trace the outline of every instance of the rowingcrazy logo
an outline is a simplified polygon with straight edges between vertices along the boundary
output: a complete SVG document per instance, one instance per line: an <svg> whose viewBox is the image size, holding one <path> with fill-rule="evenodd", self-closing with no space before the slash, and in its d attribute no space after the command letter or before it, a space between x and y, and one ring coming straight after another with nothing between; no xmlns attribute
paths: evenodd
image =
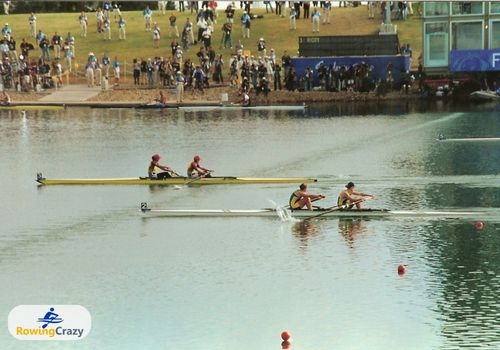
<svg viewBox="0 0 500 350"><path fill-rule="evenodd" d="M8 318L8 327L11 334L16 338L22 340L79 340L85 338L91 330L91 320L90 313L83 307L79 305L19 305L10 312Z"/></svg>

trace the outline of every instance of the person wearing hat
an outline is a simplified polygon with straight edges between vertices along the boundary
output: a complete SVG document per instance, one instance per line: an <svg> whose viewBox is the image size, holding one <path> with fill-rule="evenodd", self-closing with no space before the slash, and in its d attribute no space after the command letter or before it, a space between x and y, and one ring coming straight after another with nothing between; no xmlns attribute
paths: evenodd
<svg viewBox="0 0 500 350"><path fill-rule="evenodd" d="M313 210L312 201L325 198L325 196L320 194L311 194L307 192L307 185L304 183L300 185L299 189L293 192L290 197L289 201L289 205L291 209L303 209L305 206L309 210Z"/></svg>
<svg viewBox="0 0 500 350"><path fill-rule="evenodd" d="M201 158L199 155L195 155L192 162L189 165L187 169L187 177L192 178L211 177L210 173L214 170L212 170L205 168L200 165Z"/></svg>
<svg viewBox="0 0 500 350"><path fill-rule="evenodd" d="M170 178L173 176L171 175L179 176L176 172L169 167L164 165L159 164L160 156L159 154L154 154L150 163L148 167L148 177L151 179L159 179ZM158 172L158 169L163 170L163 172Z"/></svg>
<svg viewBox="0 0 500 350"><path fill-rule="evenodd" d="M362 203L365 199L371 199L375 197L370 194L355 191L355 186L353 182L349 182L345 187L347 188L338 195L337 205L340 207L346 205L347 205L349 209L352 209L355 205L357 209L361 209Z"/></svg>

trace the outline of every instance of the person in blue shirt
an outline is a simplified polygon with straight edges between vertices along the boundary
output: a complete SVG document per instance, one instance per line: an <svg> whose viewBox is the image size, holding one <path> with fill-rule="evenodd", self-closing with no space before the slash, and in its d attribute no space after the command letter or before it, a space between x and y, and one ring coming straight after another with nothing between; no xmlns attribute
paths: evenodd
<svg viewBox="0 0 500 350"><path fill-rule="evenodd" d="M241 17L241 21L243 29L243 38L250 38L251 19L249 14L245 11Z"/></svg>
<svg viewBox="0 0 500 350"><path fill-rule="evenodd" d="M120 77L120 63L116 55L115 57L112 64L112 65L114 72L114 79L115 77L114 85L117 86L119 85Z"/></svg>

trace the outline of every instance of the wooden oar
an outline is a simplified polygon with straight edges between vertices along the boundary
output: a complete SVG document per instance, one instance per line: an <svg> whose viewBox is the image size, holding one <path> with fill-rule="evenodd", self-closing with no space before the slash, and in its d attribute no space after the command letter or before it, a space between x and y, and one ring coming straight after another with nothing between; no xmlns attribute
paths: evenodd
<svg viewBox="0 0 500 350"><path fill-rule="evenodd" d="M304 221L319 217L331 212L338 210L345 209L349 208L351 206L364 201L366 199L364 198L357 201L339 206L333 207L329 209L324 211L321 213L317 215L305 218ZM368 199L368 198L369 197L365 198Z"/></svg>

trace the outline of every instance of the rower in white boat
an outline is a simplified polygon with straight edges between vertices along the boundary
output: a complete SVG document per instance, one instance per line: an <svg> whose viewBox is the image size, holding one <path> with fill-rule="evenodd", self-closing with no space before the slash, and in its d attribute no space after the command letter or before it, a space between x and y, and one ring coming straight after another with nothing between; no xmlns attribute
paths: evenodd
<svg viewBox="0 0 500 350"><path fill-rule="evenodd" d="M148 167L148 177L151 179L160 179L171 178L173 174L175 176L179 176L176 172L169 167L165 165L161 165L159 162L160 158L161 158L159 154L154 154L150 163ZM158 172L158 169L163 170L163 172Z"/></svg>
<svg viewBox="0 0 500 350"><path fill-rule="evenodd" d="M345 187L347 188L339 194L337 202L337 206L343 208L352 209L355 205L357 209L361 209L362 203L365 199L373 199L374 197L373 195L361 192L357 192L355 188L355 184L353 182L349 182Z"/></svg>
<svg viewBox="0 0 500 350"><path fill-rule="evenodd" d="M292 210L301 209L305 207L309 210L313 210L312 201L325 198L325 196L321 194L311 194L307 192L307 185L303 183L300 186L298 190L294 191L290 197L289 201L289 205Z"/></svg>

